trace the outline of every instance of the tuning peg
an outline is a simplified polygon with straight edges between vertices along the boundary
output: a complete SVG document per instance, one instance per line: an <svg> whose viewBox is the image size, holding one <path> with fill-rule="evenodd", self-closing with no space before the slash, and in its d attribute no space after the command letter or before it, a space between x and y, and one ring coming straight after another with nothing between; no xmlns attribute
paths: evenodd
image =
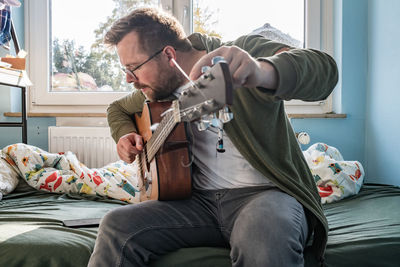
<svg viewBox="0 0 400 267"><path fill-rule="evenodd" d="M225 61L224 57L220 56L217 56L213 57L211 61L212 65L214 65L220 62L225 62L226 64L226 59Z"/></svg>
<svg viewBox="0 0 400 267"><path fill-rule="evenodd" d="M202 105L202 108L205 110L213 110L217 103L216 104L215 100L211 99L213 100L209 100L205 101Z"/></svg>
<svg viewBox="0 0 400 267"><path fill-rule="evenodd" d="M201 120L197 122L197 127L198 131L205 131L210 125L210 123L206 121L202 120Z"/></svg>
<svg viewBox="0 0 400 267"><path fill-rule="evenodd" d="M195 107L192 112L193 116L193 118L197 118L200 117L203 109L200 105L199 107Z"/></svg>
<svg viewBox="0 0 400 267"><path fill-rule="evenodd" d="M197 85L196 87L190 87L186 89L181 92L181 95L190 97L191 96L196 94L197 88L196 89Z"/></svg>
<svg viewBox="0 0 400 267"><path fill-rule="evenodd" d="M208 71L212 68L211 67L206 65L207 66L203 66L201 69L201 73L204 74L203 77L205 79L210 80L214 79L214 78L210 71Z"/></svg>
<svg viewBox="0 0 400 267"><path fill-rule="evenodd" d="M203 66L201 69L201 73L203 74L210 70L211 68L212 67L205 65L207 66Z"/></svg>
<svg viewBox="0 0 400 267"><path fill-rule="evenodd" d="M181 92L181 95L185 96L189 96L190 95L190 91L189 90L185 90Z"/></svg>
<svg viewBox="0 0 400 267"><path fill-rule="evenodd" d="M219 119L224 123L226 123L233 119L233 113L231 112L230 111L228 107L224 107L223 109L219 110Z"/></svg>
<svg viewBox="0 0 400 267"><path fill-rule="evenodd" d="M212 114L208 114L210 115L203 115L199 121L197 123L197 127L199 131L203 131L207 129L211 124L212 120L214 119L214 115Z"/></svg>

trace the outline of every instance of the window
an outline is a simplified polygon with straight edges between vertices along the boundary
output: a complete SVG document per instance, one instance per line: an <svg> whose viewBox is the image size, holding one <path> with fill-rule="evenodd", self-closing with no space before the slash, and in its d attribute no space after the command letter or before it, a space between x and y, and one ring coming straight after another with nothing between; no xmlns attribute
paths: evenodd
<svg viewBox="0 0 400 267"><path fill-rule="evenodd" d="M107 51L104 46L102 40L102 35L110 23L107 23L116 15L112 15L113 9L117 15L122 7L116 7L114 1L102 1L100 5L98 1L94 0L85 0L87 1L73 0L66 1L58 0L51 0L49 5L50 19L50 77L49 92L97 92L126 91L130 90L125 82L124 75L119 69L118 58L115 51ZM73 14L74 19L71 19L71 14ZM91 9L91 13L86 11Z"/></svg>
<svg viewBox="0 0 400 267"><path fill-rule="evenodd" d="M83 0L25 0L27 49L29 53L28 66L30 76L34 84L30 91L30 112L64 112L71 113L104 112L109 103L121 97L131 90L131 86L125 83L124 75L119 71L119 61L114 51L105 51L101 39L111 20L125 14L131 8L147 5L159 6L175 15L188 33L195 31L202 31L219 36L224 40L230 40L244 34L261 32L284 38L278 40L300 47L305 46L322 50L320 32L325 33L324 25L331 25L320 21L321 5L319 0L295 0L267 1L247 0L245 5L233 3L227 0L214 1L210 0ZM305 113L319 113L330 111L330 100L316 103L304 103L300 101L290 101L287 105L288 112Z"/></svg>
<svg viewBox="0 0 400 267"><path fill-rule="evenodd" d="M83 1L77 0L29 0L24 3L27 16L26 32L29 55L29 73L34 85L31 89L29 94L31 112L46 112L51 113L58 112L73 113L104 112L108 104L126 94L132 87L125 82L125 75L120 71L118 58L116 52L106 48L102 42L103 36L114 20L126 13L129 9L142 6L159 6L159 0L87 0Z"/></svg>
<svg viewBox="0 0 400 267"><path fill-rule="evenodd" d="M270 39L276 40L294 47L306 47L324 50L332 54L331 48L327 46L330 42L326 38L332 34L332 30L327 27L332 27L332 22L327 21L330 17L332 10L332 1L323 1L322 7L319 0L266 0L262 1L256 0L246 0L244 4L233 4L232 1L226 0L212 1L214 0L193 0L194 26L194 31L205 33L219 37L226 41L233 40L242 35L247 34L260 34L265 36ZM327 100L315 102L306 102L298 100L286 101L285 106L288 113L324 113L332 111L331 96ZM325 21L321 20L321 9L326 13L324 15ZM321 40L321 28L324 35L325 40Z"/></svg>

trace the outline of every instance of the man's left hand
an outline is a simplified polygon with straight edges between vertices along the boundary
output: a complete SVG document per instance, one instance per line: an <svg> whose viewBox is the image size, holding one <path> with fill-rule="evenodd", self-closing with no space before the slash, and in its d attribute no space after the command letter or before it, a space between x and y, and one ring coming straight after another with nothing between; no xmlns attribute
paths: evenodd
<svg viewBox="0 0 400 267"><path fill-rule="evenodd" d="M198 79L201 75L201 68L204 66L211 66L211 59L216 56L222 56L228 63L230 72L232 76L234 87L242 87L240 86L251 88L258 87L262 87L270 89L276 89L278 84L278 76L276 70L270 63L256 60L249 54L247 52L236 46L223 46L203 56L193 67L189 76L193 80Z"/></svg>

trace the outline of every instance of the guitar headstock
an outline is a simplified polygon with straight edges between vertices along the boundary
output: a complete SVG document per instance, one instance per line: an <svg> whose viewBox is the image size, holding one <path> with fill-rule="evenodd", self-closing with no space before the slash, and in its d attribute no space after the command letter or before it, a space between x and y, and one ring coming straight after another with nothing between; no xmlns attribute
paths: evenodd
<svg viewBox="0 0 400 267"><path fill-rule="evenodd" d="M207 68L200 78L193 83L189 83L182 88L180 97L178 98L181 121L192 121L197 119L204 115L212 113L222 109L227 105L231 105L233 102L233 88L231 74L230 74L228 65L225 61L220 61L210 68Z"/></svg>

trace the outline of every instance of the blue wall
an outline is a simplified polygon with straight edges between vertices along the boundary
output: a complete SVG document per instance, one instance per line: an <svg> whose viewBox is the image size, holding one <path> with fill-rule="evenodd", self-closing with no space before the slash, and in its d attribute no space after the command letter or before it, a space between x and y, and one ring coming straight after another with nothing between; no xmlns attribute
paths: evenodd
<svg viewBox="0 0 400 267"><path fill-rule="evenodd" d="M400 52L398 48L400 41L400 1L396 0L342 0L335 0L336 16L335 26L341 25L342 36L339 31L335 31L335 38L342 41L336 43L335 50L340 52L335 55L337 62L341 63L341 82L335 93L336 111L347 114L348 118L344 119L311 119L293 120L293 124L296 131L306 130L310 133L313 142L325 142L338 148L346 160L358 160L362 162L366 172L366 182L373 182L400 185L400 176L397 168L400 161L400 155L397 151L400 147L400 125L398 115L400 111L400 63Z"/></svg>
<svg viewBox="0 0 400 267"><path fill-rule="evenodd" d="M366 125L366 170L373 181L400 185L400 174L398 169L400 162L400 154L397 149L400 149L400 121L399 117L400 111L400 52L399 48L400 40L400 1L396 0L369 0L369 21L368 44L369 48L368 59L368 87L366 103L367 108Z"/></svg>
<svg viewBox="0 0 400 267"><path fill-rule="evenodd" d="M55 118L28 118L28 143L42 148L46 150L48 149L48 126L55 125ZM4 112L18 112L21 110L20 89L16 88L9 89L8 87L0 87L0 121L20 121L20 118L5 118L3 115ZM21 49L25 49L24 40L24 12L23 1L21 1L22 5L21 7L12 9L12 17L15 27ZM4 146L22 141L21 128L0 128L0 148L3 148ZM3 56L7 53L15 54L13 47L10 52L3 51L2 56Z"/></svg>
<svg viewBox="0 0 400 267"><path fill-rule="evenodd" d="M365 166L365 105L367 82L367 63L368 53L366 40L368 29L368 2L363 0L345 0L343 1L335 0L334 36L335 54L334 56L341 70L341 79L335 91L334 99L335 101L335 112L348 114L346 119L293 119L292 123L296 131L306 131L311 135L311 140L310 144L317 142L324 142L339 149L345 160L358 160ZM303 149L308 148L304 145Z"/></svg>

